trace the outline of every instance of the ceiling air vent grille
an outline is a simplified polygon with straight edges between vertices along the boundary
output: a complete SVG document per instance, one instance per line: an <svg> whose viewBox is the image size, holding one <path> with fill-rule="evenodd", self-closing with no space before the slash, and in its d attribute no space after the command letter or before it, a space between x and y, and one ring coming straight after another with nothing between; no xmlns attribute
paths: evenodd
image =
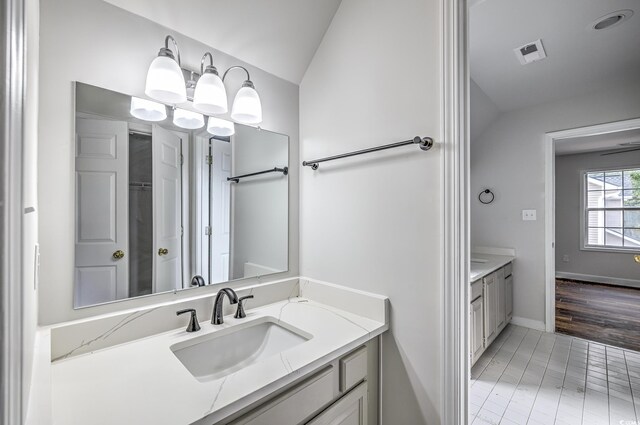
<svg viewBox="0 0 640 425"><path fill-rule="evenodd" d="M526 65L546 58L546 53L540 39L526 44L514 49L514 53L515 53L519 61L522 65Z"/></svg>

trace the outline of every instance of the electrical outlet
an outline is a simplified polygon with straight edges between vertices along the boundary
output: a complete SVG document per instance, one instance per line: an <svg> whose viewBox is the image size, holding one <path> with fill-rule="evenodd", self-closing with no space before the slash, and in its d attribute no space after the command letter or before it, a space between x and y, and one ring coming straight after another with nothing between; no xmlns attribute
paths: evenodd
<svg viewBox="0 0 640 425"><path fill-rule="evenodd" d="M570 258L569 255L565 255L567 254L563 255L562 260L562 261L566 263L570 262Z"/></svg>
<svg viewBox="0 0 640 425"><path fill-rule="evenodd" d="M535 209L533 210L522 210L522 220L525 221L536 221L536 211Z"/></svg>

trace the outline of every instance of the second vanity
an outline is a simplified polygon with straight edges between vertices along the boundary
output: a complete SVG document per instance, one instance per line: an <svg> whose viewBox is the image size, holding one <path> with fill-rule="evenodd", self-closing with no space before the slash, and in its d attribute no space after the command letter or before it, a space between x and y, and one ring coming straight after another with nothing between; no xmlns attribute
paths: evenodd
<svg viewBox="0 0 640 425"><path fill-rule="evenodd" d="M157 317L174 315L179 306L167 305L117 316L73 324L51 330L53 360L51 367L54 424L229 424L283 424L368 423L377 416L378 370L378 336L388 329L388 298L320 282L301 279L236 290L239 296L250 294L255 296L255 304L248 303L246 318L234 319L228 305L222 325L212 325L208 316L199 317L201 331L185 332L188 317L180 316L181 328L158 332ZM190 302L182 302L179 307L189 306ZM201 298L190 304L206 302Z"/></svg>
<svg viewBox="0 0 640 425"><path fill-rule="evenodd" d="M508 249L485 249L471 254L470 275L470 306L469 335L470 359L472 366L486 349L506 327L513 317L513 262L515 258L515 251Z"/></svg>

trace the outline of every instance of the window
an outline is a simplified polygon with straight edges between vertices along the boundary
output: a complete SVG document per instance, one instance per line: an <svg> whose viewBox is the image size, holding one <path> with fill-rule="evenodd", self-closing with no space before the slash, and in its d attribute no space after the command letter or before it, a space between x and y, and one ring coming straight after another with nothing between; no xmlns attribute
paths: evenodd
<svg viewBox="0 0 640 425"><path fill-rule="evenodd" d="M584 232L583 236L584 248L640 251L640 168L630 169L584 172Z"/></svg>

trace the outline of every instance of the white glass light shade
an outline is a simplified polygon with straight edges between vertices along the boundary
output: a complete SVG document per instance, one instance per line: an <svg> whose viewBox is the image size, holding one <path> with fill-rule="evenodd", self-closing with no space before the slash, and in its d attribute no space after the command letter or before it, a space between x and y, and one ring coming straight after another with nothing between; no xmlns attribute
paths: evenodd
<svg viewBox="0 0 640 425"><path fill-rule="evenodd" d="M201 128L204 124L204 118L202 114L178 108L174 110L173 122L176 126L187 129L196 129Z"/></svg>
<svg viewBox="0 0 640 425"><path fill-rule="evenodd" d="M146 81L145 94L148 96L161 102L173 104L183 103L187 101L185 80L179 65L174 59L166 56L159 56L154 59L149 68Z"/></svg>
<svg viewBox="0 0 640 425"><path fill-rule="evenodd" d="M200 111L209 114L225 114L228 110L226 89L221 79L218 75L211 72L205 72L200 78L197 83L193 99L194 107Z"/></svg>
<svg viewBox="0 0 640 425"><path fill-rule="evenodd" d="M131 102L130 111L131 115L139 119L147 121L161 121L167 118L166 107L162 104L148 100L135 97L131 97Z"/></svg>
<svg viewBox="0 0 640 425"><path fill-rule="evenodd" d="M231 118L237 122L247 124L258 124L262 122L262 110L260 98L256 90L252 87L244 86L237 93L232 107Z"/></svg>
<svg viewBox="0 0 640 425"><path fill-rule="evenodd" d="M207 132L213 135L227 137L235 134L235 128L234 123L229 121L214 117L209 117L208 119Z"/></svg>

